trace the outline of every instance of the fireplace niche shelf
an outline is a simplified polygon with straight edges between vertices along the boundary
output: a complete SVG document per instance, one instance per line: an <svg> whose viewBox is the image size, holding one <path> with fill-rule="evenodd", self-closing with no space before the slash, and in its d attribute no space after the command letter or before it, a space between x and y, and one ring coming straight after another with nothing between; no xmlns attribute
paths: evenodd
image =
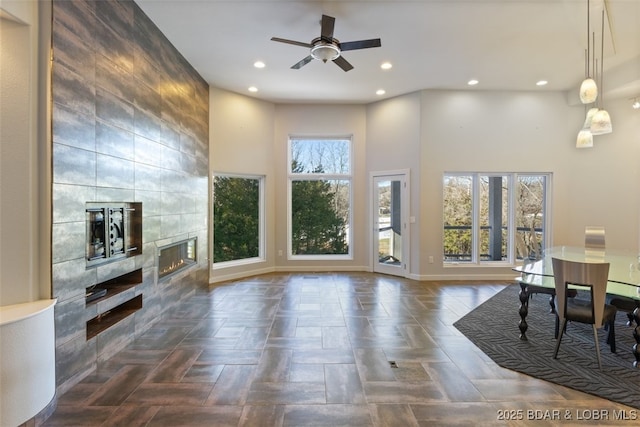
<svg viewBox="0 0 640 427"><path fill-rule="evenodd" d="M142 308L142 294L136 295L136 285L142 284L142 268L98 284L88 289L94 290L106 290L106 295L86 303L86 307L89 319L86 323L86 339L89 340Z"/></svg>
<svg viewBox="0 0 640 427"><path fill-rule="evenodd" d="M100 314L87 322L87 340L91 339L127 317L133 314L138 310L142 308L142 295L138 295L132 299L115 307L111 310Z"/></svg>

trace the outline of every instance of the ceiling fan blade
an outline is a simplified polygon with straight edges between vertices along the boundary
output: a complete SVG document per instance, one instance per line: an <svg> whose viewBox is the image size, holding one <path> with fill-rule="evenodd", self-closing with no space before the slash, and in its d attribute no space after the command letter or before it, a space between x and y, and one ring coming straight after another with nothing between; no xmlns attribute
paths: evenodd
<svg viewBox="0 0 640 427"><path fill-rule="evenodd" d="M355 41L339 43L339 47L341 51L345 51L361 49L379 47L381 46L381 41L378 37L378 39L374 39Z"/></svg>
<svg viewBox="0 0 640 427"><path fill-rule="evenodd" d="M334 64L335 63L346 72L354 68L343 56L340 56L333 60Z"/></svg>
<svg viewBox="0 0 640 427"><path fill-rule="evenodd" d="M334 28L335 22L335 18L327 15L322 15L321 26L321 37L324 41L331 42L333 38Z"/></svg>
<svg viewBox="0 0 640 427"><path fill-rule="evenodd" d="M274 41L290 44L309 48L314 47L309 43L302 42L290 40L276 37L272 37L271 40Z"/></svg>
<svg viewBox="0 0 640 427"><path fill-rule="evenodd" d="M313 56L309 55L291 67L293 69L299 69L313 60Z"/></svg>

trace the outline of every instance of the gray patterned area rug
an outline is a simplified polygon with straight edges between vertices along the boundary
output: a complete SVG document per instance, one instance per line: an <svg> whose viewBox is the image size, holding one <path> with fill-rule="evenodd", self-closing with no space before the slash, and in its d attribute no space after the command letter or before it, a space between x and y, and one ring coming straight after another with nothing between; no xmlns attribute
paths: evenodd
<svg viewBox="0 0 640 427"><path fill-rule="evenodd" d="M633 368L632 364L635 359L632 353L632 347L635 341L632 335L634 329L626 325L627 317L625 312L618 312L615 328L616 342L616 353L611 353L610 348L606 343L606 330L599 330L599 342L602 361L602 370L598 369L592 326L575 323L570 323L563 338L557 360L553 358L555 344L554 333L555 315L551 314L547 295L534 295L529 304L527 342L519 339L519 285L512 285L504 289L455 323L457 328L495 362L502 367L640 409L640 369Z"/></svg>

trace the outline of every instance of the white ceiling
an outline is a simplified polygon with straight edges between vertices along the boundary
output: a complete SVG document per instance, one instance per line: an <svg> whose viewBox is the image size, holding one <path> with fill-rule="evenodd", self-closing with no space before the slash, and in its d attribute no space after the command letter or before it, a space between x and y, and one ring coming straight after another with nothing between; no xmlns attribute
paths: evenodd
<svg viewBox="0 0 640 427"><path fill-rule="evenodd" d="M587 0L339 0L325 1L303 0L135 0L183 55L212 86L275 102L316 103L366 103L423 89L468 89L467 80L474 78L481 82L472 90L567 90L576 92L584 76L585 52L587 45ZM591 30L596 32L597 55L600 59L601 15L604 1L608 4L609 17L606 21L605 38L604 85L607 97L615 98L640 96L640 0L595 0L591 0ZM382 47L344 52L344 56L355 68L346 73L335 64L313 61L299 70L289 68L309 54L308 48L271 41L273 36L307 43L320 35L321 14L336 17L334 36L342 42L381 37ZM383 61L392 62L393 68L384 72L380 67ZM253 68L253 62L262 60L267 66L262 69ZM549 82L543 89L534 84L543 78ZM258 93L248 93L248 86L258 87ZM381 97L374 93L383 88L387 93Z"/></svg>

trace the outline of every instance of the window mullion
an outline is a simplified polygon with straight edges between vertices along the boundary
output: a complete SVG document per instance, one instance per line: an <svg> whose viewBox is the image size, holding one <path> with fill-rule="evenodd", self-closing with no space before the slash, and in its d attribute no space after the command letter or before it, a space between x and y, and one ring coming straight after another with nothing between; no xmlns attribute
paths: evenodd
<svg viewBox="0 0 640 427"><path fill-rule="evenodd" d="M477 173L472 175L472 256L471 263L480 264L480 253L479 255L480 247L480 184L479 176Z"/></svg>
<svg viewBox="0 0 640 427"><path fill-rule="evenodd" d="M515 238L517 230L516 229L516 212L518 207L516 205L517 201L515 195L518 181L517 174L513 173L508 176L508 201L509 205L508 218L508 247L507 260L510 264L514 262L516 257L515 252Z"/></svg>

